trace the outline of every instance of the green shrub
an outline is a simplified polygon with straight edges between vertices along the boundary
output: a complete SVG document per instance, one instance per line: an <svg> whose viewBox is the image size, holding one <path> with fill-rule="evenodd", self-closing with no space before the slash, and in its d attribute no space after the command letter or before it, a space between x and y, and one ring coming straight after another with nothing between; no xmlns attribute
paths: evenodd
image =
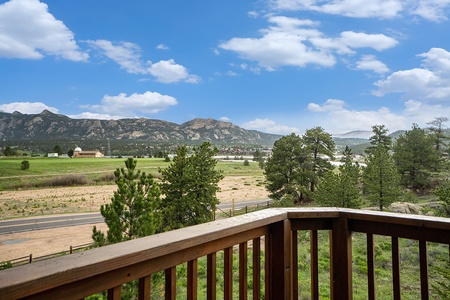
<svg viewBox="0 0 450 300"><path fill-rule="evenodd" d="M29 161L25 160L24 159L21 163L21 170L28 170L30 166Z"/></svg>
<svg viewBox="0 0 450 300"><path fill-rule="evenodd" d="M46 187L65 186L69 186L84 185L88 184L88 181L84 175L78 174L69 174L71 175L67 175L50 179L42 182L41 184L38 184L38 186Z"/></svg>

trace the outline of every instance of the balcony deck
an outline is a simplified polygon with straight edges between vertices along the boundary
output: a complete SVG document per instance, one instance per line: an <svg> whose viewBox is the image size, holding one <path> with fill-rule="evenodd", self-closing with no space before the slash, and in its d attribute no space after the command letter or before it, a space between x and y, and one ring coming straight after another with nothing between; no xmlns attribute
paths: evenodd
<svg viewBox="0 0 450 300"><path fill-rule="evenodd" d="M375 299L374 235L391 236L392 254L392 292L394 300L401 298L399 239L404 238L419 241L421 299L429 299L430 291L427 246L428 242L450 245L450 219L359 210L332 208L286 208L264 210L130 241L0 271L0 299L80 299L107 290L108 299L121 299L122 284L135 280L139 280L138 299L150 299L152 287L150 283L151 274L161 271L165 271L165 299L177 299L176 266L187 262L187 299L233 299L233 255L237 253L239 260L239 299L247 299L249 294L255 299L288 299L298 299L298 231L310 231L310 299L319 299L318 231L325 230L330 232L330 295L332 299L353 299L352 268L352 232L364 233L367 238L367 299ZM207 256L206 295L198 295L198 259ZM216 254L223 250L223 273L218 276L216 268ZM252 285L249 293L248 276L252 274ZM223 289L223 295L216 295L219 284ZM251 263L246 259L251 251ZM223 282L218 281L219 276Z"/></svg>

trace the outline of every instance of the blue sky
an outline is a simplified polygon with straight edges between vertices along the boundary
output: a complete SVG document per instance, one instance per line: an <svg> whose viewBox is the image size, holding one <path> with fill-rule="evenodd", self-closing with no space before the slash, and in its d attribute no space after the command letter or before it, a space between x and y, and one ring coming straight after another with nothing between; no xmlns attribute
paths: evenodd
<svg viewBox="0 0 450 300"><path fill-rule="evenodd" d="M231 0L226 1L210 0L134 0L130 1L106 0L14 0L0 2L0 110L7 112L38 113L45 109L75 118L112 119L142 117L166 120L180 124L195 118L210 118L228 121L245 128L280 134L302 133L317 125L334 134L357 130L371 130L372 125L383 124L392 131L411 128L413 122L422 127L437 117L450 117L450 0L257 0L253 1Z"/></svg>

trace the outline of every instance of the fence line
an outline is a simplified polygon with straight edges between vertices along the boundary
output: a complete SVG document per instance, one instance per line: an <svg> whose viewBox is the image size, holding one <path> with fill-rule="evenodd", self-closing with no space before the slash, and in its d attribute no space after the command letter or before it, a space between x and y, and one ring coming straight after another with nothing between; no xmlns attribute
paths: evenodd
<svg viewBox="0 0 450 300"><path fill-rule="evenodd" d="M5 261L0 262L0 270L18 266L27 264L60 256L70 254L87 250L93 247L95 243L87 243L85 244L77 245L69 247L69 250L62 251L37 257L33 257L32 254L25 256ZM267 204L257 204L253 206L246 206L238 209L234 209L234 213L231 209L227 210L223 210L217 207L217 211L219 214L213 213L213 219L215 220L218 218L227 218L260 210L272 207L271 206L271 201L267 201Z"/></svg>

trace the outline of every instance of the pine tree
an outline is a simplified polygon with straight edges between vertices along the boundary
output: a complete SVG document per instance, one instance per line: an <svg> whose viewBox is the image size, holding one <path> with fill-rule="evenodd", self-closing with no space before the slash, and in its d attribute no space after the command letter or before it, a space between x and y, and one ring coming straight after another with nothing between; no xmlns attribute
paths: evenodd
<svg viewBox="0 0 450 300"><path fill-rule="evenodd" d="M365 191L369 200L373 205L377 205L381 211L390 204L396 201L401 194L401 191L399 187L400 177L392 159L384 145L380 143L368 156L366 159L366 164L367 166L364 170L363 179L364 181Z"/></svg>
<svg viewBox="0 0 450 300"><path fill-rule="evenodd" d="M308 154L303 145L302 138L293 133L290 135L284 136L275 142L272 150L272 154L267 160L264 171L267 184L266 189L270 192L269 197L279 201L288 196L292 198L295 203L300 202L308 192L309 182L309 178L312 174L311 166L307 164L308 158Z"/></svg>
<svg viewBox="0 0 450 300"><path fill-rule="evenodd" d="M343 163L339 168L339 173L335 173L332 171L327 172L318 185L314 198L317 203L322 206L330 206L350 208L360 208L361 205L360 196L359 176L360 168L358 164L353 162L353 155L350 148L347 146L343 154L344 154L342 161Z"/></svg>
<svg viewBox="0 0 450 300"><path fill-rule="evenodd" d="M100 246L106 244L115 243L146 236L160 232L161 228L160 207L160 191L157 184L154 180L152 175L136 170L137 161L132 158L128 158L125 162L126 169L122 168L115 171L115 182L119 188L115 192L110 204L101 205L101 213L104 218L108 228L106 235L94 226L92 236L96 244Z"/></svg>
<svg viewBox="0 0 450 300"><path fill-rule="evenodd" d="M438 117L433 120L433 121L426 123L431 126L428 129L431 133L434 139L435 150L439 152L443 152L447 150L448 144L447 142L450 138L450 137L446 136L444 130L444 123L449 121L450 120L446 117Z"/></svg>
<svg viewBox="0 0 450 300"><path fill-rule="evenodd" d="M376 149L379 144L382 144L387 150L391 150L392 146L392 142L391 137L386 134L390 131L384 126L386 125L375 125L373 126L372 127L372 132L375 134L369 138L371 146L367 147L365 151L367 154Z"/></svg>
<svg viewBox="0 0 450 300"><path fill-rule="evenodd" d="M315 186L321 177L327 172L333 169L333 167L326 157L332 159L335 148L335 144L332 138L331 134L327 133L320 127L315 127L306 131L302 138L305 146L310 151L313 175L310 178L310 191L313 192L315 191Z"/></svg>
<svg viewBox="0 0 450 300"><path fill-rule="evenodd" d="M399 137L393 148L394 152L393 157L398 170L401 175L401 182L405 187L417 190L426 188L430 184L431 172L436 169L440 162L440 155L435 150L433 146L433 138L415 124L414 124L412 129Z"/></svg>
<svg viewBox="0 0 450 300"><path fill-rule="evenodd" d="M218 161L212 157L219 151L212 147L210 143L205 142L200 146L193 149L193 154L188 158L186 145L178 147L176 155L173 159L171 164L167 168L158 170L161 174L161 191L165 196L163 200L163 221L165 230L170 230L198 224L212 220L212 215L219 201L215 194L220 190L218 183L223 177L222 172L214 169Z"/></svg>

